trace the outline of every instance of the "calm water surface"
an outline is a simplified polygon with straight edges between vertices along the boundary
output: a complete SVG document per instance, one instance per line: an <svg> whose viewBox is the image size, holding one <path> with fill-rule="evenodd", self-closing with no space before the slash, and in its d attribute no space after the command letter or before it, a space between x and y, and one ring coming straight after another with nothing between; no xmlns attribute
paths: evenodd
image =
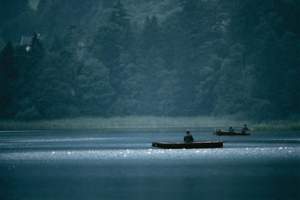
<svg viewBox="0 0 300 200"><path fill-rule="evenodd" d="M250 136L230 137L220 137L214 136L206 129L200 132L194 132L195 140L224 140L224 149L163 150L151 148L151 141L181 141L183 133L109 133L93 131L38 131L0 132L0 200L16 199L41 200L81 199L92 200L99 200L122 199L126 200L139 199L165 199L228 199L232 200L251 199L269 199L273 200L290 199L300 199L300 132L291 132L255 133Z"/></svg>

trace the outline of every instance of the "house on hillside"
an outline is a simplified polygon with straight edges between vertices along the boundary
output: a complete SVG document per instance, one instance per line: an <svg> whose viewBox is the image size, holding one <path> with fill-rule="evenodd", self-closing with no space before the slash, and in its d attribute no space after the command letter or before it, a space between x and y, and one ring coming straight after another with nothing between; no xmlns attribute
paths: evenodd
<svg viewBox="0 0 300 200"><path fill-rule="evenodd" d="M32 42L32 36L24 36L22 35L20 40L20 44L18 45L23 46L30 46Z"/></svg>
<svg viewBox="0 0 300 200"><path fill-rule="evenodd" d="M40 39L40 35L39 33L35 33L31 36L26 36L22 35L20 41L19 45L20 45L22 48L23 46L28 53L31 49L33 42L34 38L39 39Z"/></svg>

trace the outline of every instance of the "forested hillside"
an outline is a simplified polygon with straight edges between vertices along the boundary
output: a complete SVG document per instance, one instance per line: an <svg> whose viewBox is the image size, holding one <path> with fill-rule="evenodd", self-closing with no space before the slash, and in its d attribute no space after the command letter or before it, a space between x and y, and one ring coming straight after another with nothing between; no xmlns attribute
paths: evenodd
<svg viewBox="0 0 300 200"><path fill-rule="evenodd" d="M137 115L172 116L229 115L260 120L298 118L300 113L300 1L296 0L120 0L113 1L108 0L0 0L0 114L1 118L34 119L85 116L114 116Z"/></svg>

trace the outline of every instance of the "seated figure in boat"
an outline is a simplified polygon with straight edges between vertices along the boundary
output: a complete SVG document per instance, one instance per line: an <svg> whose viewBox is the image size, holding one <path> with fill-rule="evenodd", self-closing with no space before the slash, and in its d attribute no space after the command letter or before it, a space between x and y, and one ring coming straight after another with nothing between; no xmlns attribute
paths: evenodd
<svg viewBox="0 0 300 200"><path fill-rule="evenodd" d="M247 124L244 124L244 127L241 129L241 133L245 134L248 133L246 132L250 130L247 126Z"/></svg>
<svg viewBox="0 0 300 200"><path fill-rule="evenodd" d="M233 133L234 131L233 127L231 125L228 130L228 132Z"/></svg>
<svg viewBox="0 0 300 200"><path fill-rule="evenodd" d="M194 139L189 130L188 131L187 129L186 134L184 137L184 142L187 143L191 143L195 140Z"/></svg>
<svg viewBox="0 0 300 200"><path fill-rule="evenodd" d="M215 129L215 133L217 134L221 134L222 133L222 129Z"/></svg>

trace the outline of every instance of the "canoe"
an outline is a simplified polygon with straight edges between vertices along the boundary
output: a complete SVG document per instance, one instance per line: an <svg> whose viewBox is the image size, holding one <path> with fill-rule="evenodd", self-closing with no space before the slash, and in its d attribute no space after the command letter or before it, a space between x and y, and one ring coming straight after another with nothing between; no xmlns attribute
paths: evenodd
<svg viewBox="0 0 300 200"><path fill-rule="evenodd" d="M249 133L236 132L222 131L216 131L214 134L221 136L248 136L251 134Z"/></svg>
<svg viewBox="0 0 300 200"><path fill-rule="evenodd" d="M165 149L184 149L201 148L222 148L223 146L223 142L219 141L206 141L204 142L183 143L177 143L159 142L154 142L152 143L152 147L162 148Z"/></svg>

